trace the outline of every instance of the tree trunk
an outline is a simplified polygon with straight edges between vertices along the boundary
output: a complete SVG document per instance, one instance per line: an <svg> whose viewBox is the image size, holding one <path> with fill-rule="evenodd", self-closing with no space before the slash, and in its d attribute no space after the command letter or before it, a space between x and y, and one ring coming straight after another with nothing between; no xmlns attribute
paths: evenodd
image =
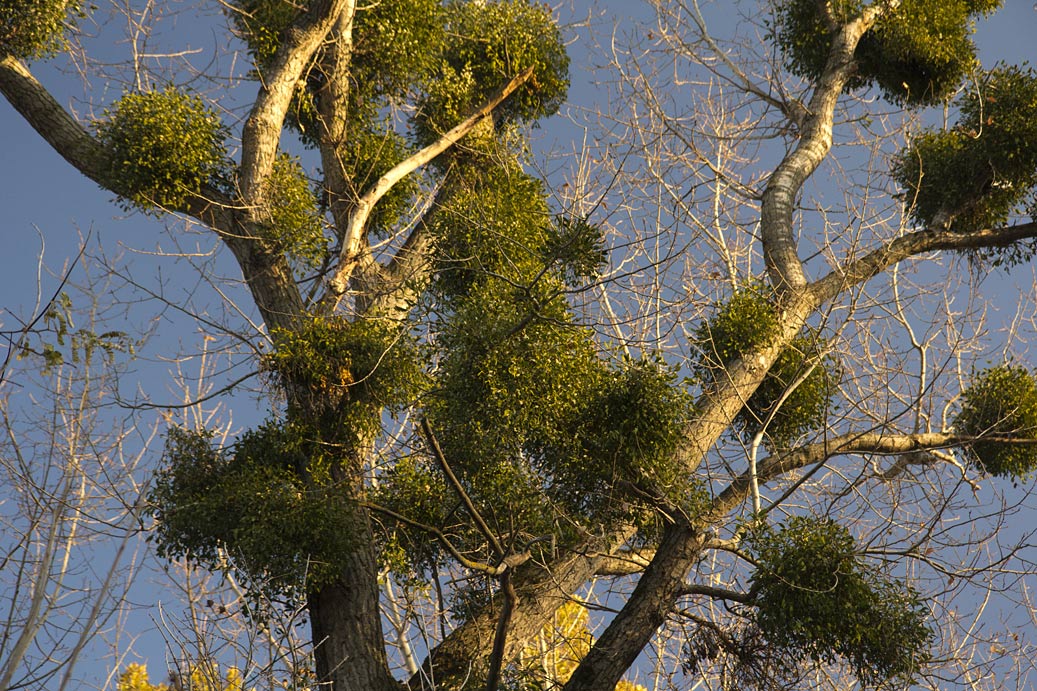
<svg viewBox="0 0 1037 691"><path fill-rule="evenodd" d="M401 691L402 686L390 673L386 656L379 604L378 570L374 542L367 517L359 507L356 513L356 547L348 559L338 580L310 595L308 604L318 681L331 691Z"/></svg>

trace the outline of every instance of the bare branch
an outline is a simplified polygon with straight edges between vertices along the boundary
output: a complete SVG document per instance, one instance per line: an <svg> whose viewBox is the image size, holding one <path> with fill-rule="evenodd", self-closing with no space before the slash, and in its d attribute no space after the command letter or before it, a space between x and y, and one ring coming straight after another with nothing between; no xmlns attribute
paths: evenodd
<svg viewBox="0 0 1037 691"><path fill-rule="evenodd" d="M927 229L915 231L895 239L883 247L878 248L832 272L812 284L810 288L819 304L831 300L848 288L873 278L889 267L903 260L928 252L943 250L966 250L1007 246L1022 240L1037 238L1037 223L1031 222L1003 228L982 230L963 233L946 230Z"/></svg>

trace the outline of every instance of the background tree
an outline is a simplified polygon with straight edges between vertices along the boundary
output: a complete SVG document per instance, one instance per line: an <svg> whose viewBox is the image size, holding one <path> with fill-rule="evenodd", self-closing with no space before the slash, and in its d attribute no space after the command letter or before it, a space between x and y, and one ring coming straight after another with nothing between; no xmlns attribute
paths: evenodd
<svg viewBox="0 0 1037 691"><path fill-rule="evenodd" d="M158 554L227 573L241 589L241 606L257 624L306 611L318 681L343 689L453 688L525 683L530 648L595 578L618 579L602 603L614 613L573 668L532 681L575 689L614 689L649 644L707 685L775 687L976 683L976 627L959 641L954 600L1000 589L1006 576L1028 569L1027 538L1005 522L1027 497L987 476L1023 481L1032 469L1034 379L1014 360L988 368L970 345L982 324L951 306L977 289L917 268L940 261L972 268L1026 261L1036 226L1025 218L1035 175L1033 73L1009 65L981 71L969 30L997 2L746 2L747 23L768 41L721 43L696 3L656 3L657 21L614 59L617 93L600 140L601 187L579 167L558 200L528 170L527 127L556 111L566 96L568 61L561 32L548 9L524 2L232 2L224 21L253 61L247 82L225 90L214 74L196 74L190 91L135 58L126 93L86 126L69 116L24 64L77 45L76 7L58 1L4 5L0 91L61 155L132 210L177 214L214 233L234 258L252 303L233 330L271 394L269 419L228 442L200 426L172 427L148 502ZM917 128L922 108L950 102L947 127ZM1017 319L1005 352L1025 342L1029 327ZM836 171L837 188L816 180L822 170ZM572 646L590 642L577 625ZM907 142L891 135L911 125Z"/></svg>
<svg viewBox="0 0 1037 691"><path fill-rule="evenodd" d="M123 332L100 327L113 317L113 309L97 301L109 288L109 281L90 277L81 254L56 281L60 288L50 295L39 295L36 312L27 318L5 308L2 335L7 347L0 369L0 536L3 548L0 563L2 622L0 626L0 689L39 688L78 689L75 668L90 657L95 640L119 618L142 561L140 523L145 502L146 452L148 439L159 434L156 426L137 425L111 411L119 378L132 371L130 363L140 341Z"/></svg>

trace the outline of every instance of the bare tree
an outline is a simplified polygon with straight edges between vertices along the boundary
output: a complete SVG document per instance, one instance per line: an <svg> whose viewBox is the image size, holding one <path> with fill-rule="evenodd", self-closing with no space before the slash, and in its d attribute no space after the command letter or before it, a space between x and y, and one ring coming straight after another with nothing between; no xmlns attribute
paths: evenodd
<svg viewBox="0 0 1037 691"><path fill-rule="evenodd" d="M122 332L97 328L106 320L105 307L95 301L107 291L104 281L92 281L84 288L80 269L67 271L57 290L30 319L18 320L14 312L6 312L8 345L0 402L2 497L2 605L4 620L0 637L0 689L39 688L80 688L76 669L85 659L109 652L99 637L126 611L126 597L140 567L144 497L148 475L143 469L147 448L158 430L113 408L118 379L125 372L137 340ZM76 303L83 298L86 309Z"/></svg>

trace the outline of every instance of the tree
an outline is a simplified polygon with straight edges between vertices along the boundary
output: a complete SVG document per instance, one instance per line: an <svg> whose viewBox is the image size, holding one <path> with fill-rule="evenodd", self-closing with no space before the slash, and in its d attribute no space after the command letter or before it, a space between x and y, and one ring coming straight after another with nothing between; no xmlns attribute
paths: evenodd
<svg viewBox="0 0 1037 691"><path fill-rule="evenodd" d="M58 289L51 296L37 295L38 310L29 318L19 318L14 310L4 308L6 352L0 368L0 537L3 547L0 568L3 620L0 626L0 689L38 688L77 689L75 668L96 651L94 640L118 618L140 565L140 524L146 496L140 481L145 475L147 440L157 435L158 428L132 425L124 416L111 414L117 379L127 373L138 340L121 331L96 328L109 317L95 298L106 293L108 282L94 279L79 286L82 253L61 278ZM86 310L75 303L85 293Z"/></svg>
<svg viewBox="0 0 1037 691"><path fill-rule="evenodd" d="M522 685L529 649L596 577L637 579L631 591L620 581L605 603L614 611L584 654L571 670L531 682L574 690L614 688L668 621L680 626L682 637L656 639L690 673L715 686L906 685L976 663L953 638L949 600L1029 565L1021 549L960 569L953 561L977 539L947 526L954 511L971 506L962 491L1034 471L1034 380L1015 360L985 368L962 346L974 328L946 306L957 284L936 293L903 285L905 270L941 256L979 268L1028 260L1037 226L1024 219L1037 177L1037 78L1029 69L1002 65L981 72L970 36L972 23L1000 3L976 0L776 1L753 12L767 45L731 51L708 31L698 3L660 2L643 50L615 56L621 98L607 117L628 127L599 160L609 186L598 195L583 182L557 205L528 166L528 128L555 112L566 97L569 61L561 31L548 8L518 0L496 2L235 0L225 4L226 25L253 63L242 89L194 91L148 73L137 59L132 86L88 126L69 115L25 66L76 42L77 3L15 1L2 5L0 92L66 160L134 211L181 216L215 234L236 262L259 320L255 329L238 328L271 395L270 418L226 444L205 428L172 427L148 500L158 554L230 573L257 625L302 608L308 615L317 680L339 690ZM927 107L950 103L954 125L915 129L904 144L868 118L913 122ZM637 215L624 236L613 208L657 210L652 232ZM824 164L846 172L843 191L811 186ZM667 89L687 96L696 124L672 111ZM972 526L1009 538L999 509ZM380 606L384 601L396 646L390 661ZM654 72L650 60L675 58L678 69ZM839 192L849 200L841 212L821 198ZM426 610L435 624L408 636ZM225 84L202 72L192 84Z"/></svg>

